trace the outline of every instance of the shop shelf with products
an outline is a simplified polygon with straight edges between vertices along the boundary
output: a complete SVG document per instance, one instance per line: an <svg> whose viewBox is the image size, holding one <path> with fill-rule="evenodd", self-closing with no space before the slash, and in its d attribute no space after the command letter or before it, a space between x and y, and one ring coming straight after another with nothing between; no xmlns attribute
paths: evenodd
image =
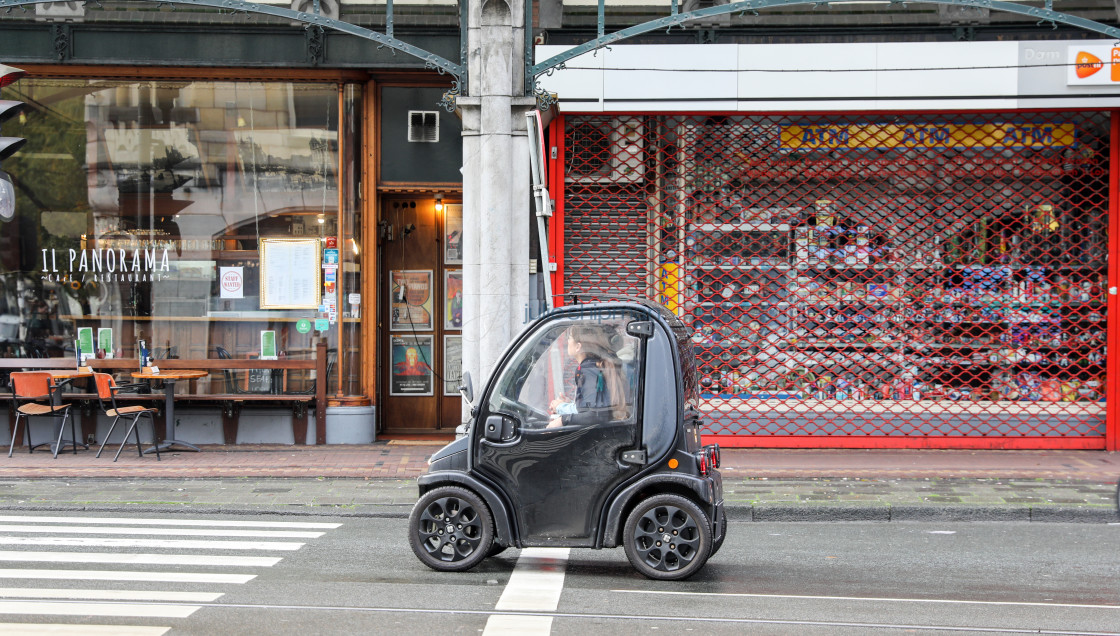
<svg viewBox="0 0 1120 636"><path fill-rule="evenodd" d="M701 197L684 229L684 310L691 318L700 357L701 381L707 391L738 394L749 391L746 372L761 360L776 356L790 333L789 312L791 305L786 298L789 276L793 272L790 223L801 211L788 209L741 209L731 197L720 196L711 198ZM710 222L714 216L721 222Z"/></svg>

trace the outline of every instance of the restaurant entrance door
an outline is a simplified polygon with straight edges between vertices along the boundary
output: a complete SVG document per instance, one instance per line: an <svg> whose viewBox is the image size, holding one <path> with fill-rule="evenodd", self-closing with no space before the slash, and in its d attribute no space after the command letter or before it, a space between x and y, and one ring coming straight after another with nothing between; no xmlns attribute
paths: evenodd
<svg viewBox="0 0 1120 636"><path fill-rule="evenodd" d="M458 390L461 368L461 288L461 206L429 194L392 196L383 198L381 208L381 288L385 290L380 326L382 379L381 383L382 427L386 432L403 433L452 432L460 422L461 405Z"/></svg>

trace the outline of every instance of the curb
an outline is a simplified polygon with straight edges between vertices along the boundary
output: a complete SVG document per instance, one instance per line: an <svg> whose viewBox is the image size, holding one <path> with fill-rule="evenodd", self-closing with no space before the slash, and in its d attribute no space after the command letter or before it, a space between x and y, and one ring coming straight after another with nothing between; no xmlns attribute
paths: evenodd
<svg viewBox="0 0 1120 636"><path fill-rule="evenodd" d="M79 512L177 514L204 515L239 515L243 516L264 515L289 516L407 519L412 506L400 510L376 511L354 507L333 508L325 506L309 506L302 504L276 504L256 508L243 506L231 507L185 503L181 504L115 504L55 505L44 504L24 505L0 505L0 512ZM362 504L361 508L387 507L405 508L399 504Z"/></svg>
<svg viewBox="0 0 1120 636"><path fill-rule="evenodd" d="M952 506L832 506L730 505L725 508L728 521L745 523L762 522L1010 522L1062 523L1120 523L1120 511L1108 508ZM231 506L183 503L163 504L55 504L0 505L0 511L59 512L143 513L209 515L259 515L401 519L408 519L412 504L359 504L335 507L327 505L279 504L262 505L257 507L242 505Z"/></svg>

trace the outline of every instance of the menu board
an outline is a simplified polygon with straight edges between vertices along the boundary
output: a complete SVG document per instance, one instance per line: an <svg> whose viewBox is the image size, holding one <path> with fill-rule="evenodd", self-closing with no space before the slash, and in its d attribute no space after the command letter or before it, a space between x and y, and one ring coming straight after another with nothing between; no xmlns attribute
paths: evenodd
<svg viewBox="0 0 1120 636"><path fill-rule="evenodd" d="M261 309L315 309L320 305L321 291L320 273L321 269L320 241L316 238L266 238L260 240L260 286L261 292L260 305Z"/></svg>

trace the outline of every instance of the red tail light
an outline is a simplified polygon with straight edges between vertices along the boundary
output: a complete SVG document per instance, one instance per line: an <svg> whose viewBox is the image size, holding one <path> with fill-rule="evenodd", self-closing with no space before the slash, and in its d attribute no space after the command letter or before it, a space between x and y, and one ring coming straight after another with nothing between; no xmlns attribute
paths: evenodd
<svg viewBox="0 0 1120 636"><path fill-rule="evenodd" d="M711 449L711 455L712 467L716 469L720 468L721 464L721 453L719 445L715 444L710 447Z"/></svg>
<svg viewBox="0 0 1120 636"><path fill-rule="evenodd" d="M702 449L697 455L698 468L701 475L706 476L709 471L709 461L707 449Z"/></svg>

